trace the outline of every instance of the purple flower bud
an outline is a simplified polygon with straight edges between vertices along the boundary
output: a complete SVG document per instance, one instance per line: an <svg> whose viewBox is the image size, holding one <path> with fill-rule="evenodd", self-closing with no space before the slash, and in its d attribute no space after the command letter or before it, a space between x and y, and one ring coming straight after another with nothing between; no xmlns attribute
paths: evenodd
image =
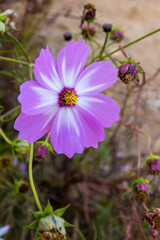
<svg viewBox="0 0 160 240"><path fill-rule="evenodd" d="M132 82L130 81L133 81L136 77L138 75L137 66L136 66L133 64L123 63L119 69L118 74L119 77L123 83L128 84Z"/></svg>
<svg viewBox="0 0 160 240"><path fill-rule="evenodd" d="M38 161L43 161L48 153L48 147L45 145L40 144L37 148L36 151L35 156L35 160Z"/></svg>
<svg viewBox="0 0 160 240"><path fill-rule="evenodd" d="M146 183L137 183L135 189L135 191L137 195L138 200L143 201L141 202L145 201L146 197L148 196L149 190L149 189Z"/></svg>
<svg viewBox="0 0 160 240"><path fill-rule="evenodd" d="M65 34L64 32L63 38L64 36L64 40L69 41L72 39L72 34L70 32L66 32Z"/></svg>
<svg viewBox="0 0 160 240"><path fill-rule="evenodd" d="M154 159L152 160L148 163L149 171L151 174L156 175L160 175L160 161L158 159Z"/></svg>
<svg viewBox="0 0 160 240"><path fill-rule="evenodd" d="M114 40L112 41L117 40L119 43L124 37L124 35L122 31L118 30L114 31L111 35L111 40Z"/></svg>
<svg viewBox="0 0 160 240"><path fill-rule="evenodd" d="M85 26L82 26L81 30L82 28L82 34L85 38L89 38L91 35L93 37L95 34L95 30L94 26L90 24L89 27L88 31L87 28L87 26L83 25Z"/></svg>
<svg viewBox="0 0 160 240"><path fill-rule="evenodd" d="M110 32L112 29L112 25L110 24L104 24L103 27L104 32Z"/></svg>

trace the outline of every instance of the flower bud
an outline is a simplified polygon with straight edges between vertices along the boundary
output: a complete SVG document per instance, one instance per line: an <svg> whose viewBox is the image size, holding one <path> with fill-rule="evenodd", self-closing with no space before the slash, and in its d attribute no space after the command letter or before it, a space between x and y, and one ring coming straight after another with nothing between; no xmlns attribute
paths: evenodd
<svg viewBox="0 0 160 240"><path fill-rule="evenodd" d="M6 168L10 166L11 166L11 158L7 156L3 156L0 160L0 165L2 168Z"/></svg>
<svg viewBox="0 0 160 240"><path fill-rule="evenodd" d="M70 32L66 32L65 34L64 32L63 38L64 36L64 40L69 41L72 39L72 34Z"/></svg>
<svg viewBox="0 0 160 240"><path fill-rule="evenodd" d="M112 25L110 24L104 24L103 27L104 32L110 32L112 29Z"/></svg>
<svg viewBox="0 0 160 240"><path fill-rule="evenodd" d="M137 199L143 202L147 198L149 191L148 185L145 183L137 183L135 189L134 189L137 196Z"/></svg>
<svg viewBox="0 0 160 240"><path fill-rule="evenodd" d="M136 66L133 64L123 63L119 69L118 74L119 77L123 83L128 84L135 79L138 74L137 66Z"/></svg>
<svg viewBox="0 0 160 240"><path fill-rule="evenodd" d="M82 18L80 27L83 25L84 21L90 22L93 21L96 15L96 9L94 5L89 3L87 4L85 4L84 7Z"/></svg>
<svg viewBox="0 0 160 240"><path fill-rule="evenodd" d="M95 30L94 26L90 24L89 27L89 29L87 29L87 26L83 25L85 26L82 26L81 30L82 28L82 34L85 38L89 38L91 36L92 38L95 34Z"/></svg>
<svg viewBox="0 0 160 240"><path fill-rule="evenodd" d="M111 40L115 41L113 40L117 40L119 43L124 37L124 36L123 32L119 30L116 30L111 34L111 38L110 36Z"/></svg>
<svg viewBox="0 0 160 240"><path fill-rule="evenodd" d="M14 140L13 144L13 148L16 154L18 154L22 156L26 156L29 151L29 145L27 141L26 140L22 140L22 141L15 139L17 140Z"/></svg>
<svg viewBox="0 0 160 240"><path fill-rule="evenodd" d="M154 160L150 160L148 164L150 174L155 175L160 175L160 160L156 159L152 159Z"/></svg>
<svg viewBox="0 0 160 240"><path fill-rule="evenodd" d="M35 160L40 162L43 161L48 153L48 147L45 145L41 144L36 148L35 159Z"/></svg>

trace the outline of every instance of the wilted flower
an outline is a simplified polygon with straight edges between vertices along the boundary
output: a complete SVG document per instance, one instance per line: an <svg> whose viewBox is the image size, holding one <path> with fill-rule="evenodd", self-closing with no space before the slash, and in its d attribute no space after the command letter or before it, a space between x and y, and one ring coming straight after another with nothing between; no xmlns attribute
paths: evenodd
<svg viewBox="0 0 160 240"><path fill-rule="evenodd" d="M81 31L82 29L82 34L85 38L89 38L91 36L92 38L95 34L95 30L94 26L90 24L89 27L85 26L86 25L82 26Z"/></svg>
<svg viewBox="0 0 160 240"><path fill-rule="evenodd" d="M11 158L8 156L3 156L0 160L0 165L2 168L6 168L10 166L11 166Z"/></svg>
<svg viewBox="0 0 160 240"><path fill-rule="evenodd" d="M84 7L83 13L81 21L81 23L80 27L83 25L84 21L90 22L94 20L96 13L96 9L94 5L89 3L87 4L85 4Z"/></svg>
<svg viewBox="0 0 160 240"><path fill-rule="evenodd" d="M7 226L0 227L0 240L5 240L1 237L4 235L9 231L10 227L9 225L5 225Z"/></svg>
<svg viewBox="0 0 160 240"><path fill-rule="evenodd" d="M112 123L119 120L119 114L120 108L110 97L99 93L112 85L117 79L117 69L113 67L112 63L106 61L93 63L83 70L90 50L90 46L85 46L85 40L78 42L71 41L59 52L56 63L48 47L46 49L42 49L40 56L36 59L34 71L37 81L27 81L21 85L20 92L18 99L22 105L21 112L15 123L14 128L20 132L18 136L19 140L26 140L30 143L35 142L51 130L51 142L53 147L58 154L64 153L66 155L70 158L76 153L82 153L85 147L98 147L98 142L104 141L105 136L104 127L111 127Z"/></svg>
<svg viewBox="0 0 160 240"><path fill-rule="evenodd" d="M112 29L112 24L104 24L103 27L104 32L110 32Z"/></svg>
<svg viewBox="0 0 160 240"><path fill-rule="evenodd" d="M154 209L149 210L139 222L141 222L145 220L150 224L150 228L151 236L152 236L154 240L156 240L157 237L160 231L160 209L158 208L152 208Z"/></svg>
<svg viewBox="0 0 160 240"><path fill-rule="evenodd" d="M48 147L45 145L41 144L36 148L35 159L37 161L43 161L48 153Z"/></svg>
<svg viewBox="0 0 160 240"><path fill-rule="evenodd" d="M69 32L68 32L64 33L63 37L64 35L64 40L69 41L72 39L72 34Z"/></svg>
<svg viewBox="0 0 160 240"><path fill-rule="evenodd" d="M124 36L123 32L119 30L114 30L116 31L112 31L114 32L112 33L110 38L112 39L110 40L114 40L112 41L117 40L119 43L124 37Z"/></svg>
<svg viewBox="0 0 160 240"><path fill-rule="evenodd" d="M118 74L119 77L123 83L128 84L135 79L138 74L137 66L136 66L133 64L123 63L119 69Z"/></svg>

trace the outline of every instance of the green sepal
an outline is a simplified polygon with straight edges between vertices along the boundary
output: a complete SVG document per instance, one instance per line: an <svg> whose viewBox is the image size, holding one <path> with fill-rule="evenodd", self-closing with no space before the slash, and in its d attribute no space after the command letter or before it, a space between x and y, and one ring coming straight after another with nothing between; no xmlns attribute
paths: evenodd
<svg viewBox="0 0 160 240"><path fill-rule="evenodd" d="M53 212L54 215L61 217L68 208L70 205L69 203L68 205L63 208L58 209L54 211Z"/></svg>
<svg viewBox="0 0 160 240"><path fill-rule="evenodd" d="M39 221L40 220L36 220L34 221L30 224L24 227L27 229L37 229Z"/></svg>
<svg viewBox="0 0 160 240"><path fill-rule="evenodd" d="M146 157L145 164L146 165L148 165L151 160L156 159L160 161L160 156L156 155L155 155L151 153L149 157L147 159Z"/></svg>
<svg viewBox="0 0 160 240"><path fill-rule="evenodd" d="M138 83L139 81L140 80L138 74L135 79Z"/></svg>
<svg viewBox="0 0 160 240"><path fill-rule="evenodd" d="M130 58L127 60L118 60L119 63L122 64L124 63L133 64L138 67L140 63L141 62L135 62ZM144 73L142 71L139 73Z"/></svg>
<svg viewBox="0 0 160 240"><path fill-rule="evenodd" d="M138 73L141 73L142 75L143 71L139 68L137 69Z"/></svg>
<svg viewBox="0 0 160 240"><path fill-rule="evenodd" d="M37 141L35 145L35 147L37 147L42 144L42 145L46 146L49 150L50 151L53 153L55 153L51 145L51 144L46 141Z"/></svg>
<svg viewBox="0 0 160 240"><path fill-rule="evenodd" d="M44 213L45 212L39 211L35 212L32 212L36 219L39 219L43 217Z"/></svg>
<svg viewBox="0 0 160 240"><path fill-rule="evenodd" d="M64 220L64 227L75 227L75 225L71 224Z"/></svg>
<svg viewBox="0 0 160 240"><path fill-rule="evenodd" d="M34 235L34 240L39 240L40 238L40 233L36 232L35 237Z"/></svg>
<svg viewBox="0 0 160 240"><path fill-rule="evenodd" d="M145 179L141 178L143 177L137 179L132 183L131 188L135 188L138 182L139 183L146 183L149 189L153 189L152 188L149 184L149 181Z"/></svg>
<svg viewBox="0 0 160 240"><path fill-rule="evenodd" d="M49 215L53 213L53 209L48 199L48 203L45 209L44 208L44 213L45 215Z"/></svg>

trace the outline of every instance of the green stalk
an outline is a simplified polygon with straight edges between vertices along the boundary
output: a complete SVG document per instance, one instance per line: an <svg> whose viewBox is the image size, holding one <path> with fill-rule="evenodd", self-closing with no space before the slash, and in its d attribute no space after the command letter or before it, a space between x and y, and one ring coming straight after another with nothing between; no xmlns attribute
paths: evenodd
<svg viewBox="0 0 160 240"><path fill-rule="evenodd" d="M23 45L19 42L17 38L16 38L10 33L6 31L6 34L9 39L13 42L16 47L18 47L26 59L29 64L30 62L30 60L25 50L24 49Z"/></svg>
<svg viewBox="0 0 160 240"><path fill-rule="evenodd" d="M29 167L29 179L31 187L36 203L39 210L39 211L43 211L43 210L40 203L36 190L33 179L33 173L32 169L33 161L33 153L34 145L33 142L30 146L30 152Z"/></svg>
<svg viewBox="0 0 160 240"><path fill-rule="evenodd" d="M102 49L100 53L100 58L102 58L102 55L105 49L107 41L108 41L108 34L109 36L108 31L106 34L104 43Z"/></svg>
<svg viewBox="0 0 160 240"><path fill-rule="evenodd" d="M8 144L12 145L12 141L6 136L1 127L0 130L0 134L3 138Z"/></svg>
<svg viewBox="0 0 160 240"><path fill-rule="evenodd" d="M7 62L12 62L25 65L27 66L31 66L31 63L26 62L19 60L11 58L5 57L0 56L0 60L9 61Z"/></svg>
<svg viewBox="0 0 160 240"><path fill-rule="evenodd" d="M122 47L125 48L126 48L144 39L160 31L160 27L159 29L154 30L156 31L150 32L150 33L143 36L127 44ZM119 48L105 55L101 58L102 60L109 56L110 56L117 52L121 50L121 48Z"/></svg>

